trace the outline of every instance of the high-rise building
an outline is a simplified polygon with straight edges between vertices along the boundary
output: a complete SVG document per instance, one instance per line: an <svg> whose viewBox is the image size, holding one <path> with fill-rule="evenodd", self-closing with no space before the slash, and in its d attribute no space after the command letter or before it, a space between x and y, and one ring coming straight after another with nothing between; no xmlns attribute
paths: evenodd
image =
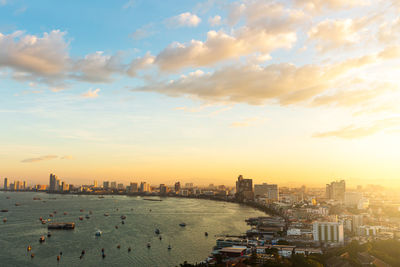
<svg viewBox="0 0 400 267"><path fill-rule="evenodd" d="M4 179L4 188L3 186L4 190L9 190L9 181L7 177L5 178Z"/></svg>
<svg viewBox="0 0 400 267"><path fill-rule="evenodd" d="M167 193L167 186L164 184L160 184L160 195L166 195Z"/></svg>
<svg viewBox="0 0 400 267"><path fill-rule="evenodd" d="M178 193L180 190L181 188L179 180L178 182L176 182L174 187L175 193Z"/></svg>
<svg viewBox="0 0 400 267"><path fill-rule="evenodd" d="M239 175L238 179L236 182L236 198L240 201L250 201L254 200L254 195L252 183L252 179L244 179L242 175Z"/></svg>
<svg viewBox="0 0 400 267"><path fill-rule="evenodd" d="M124 187L123 183L119 183L117 186L118 191L119 190L123 190L124 188Z"/></svg>
<svg viewBox="0 0 400 267"><path fill-rule="evenodd" d="M313 225L313 235L314 241L318 241L324 243L343 243L344 241L344 226L342 222L314 222Z"/></svg>
<svg viewBox="0 0 400 267"><path fill-rule="evenodd" d="M363 196L361 192L345 192L344 204L349 207L357 207L358 203L359 203Z"/></svg>
<svg viewBox="0 0 400 267"><path fill-rule="evenodd" d="M61 182L55 174L50 174L49 191L53 192L56 191L60 191L62 189Z"/></svg>
<svg viewBox="0 0 400 267"><path fill-rule="evenodd" d="M276 184L270 184L264 183L262 184L255 184L254 187L254 195L257 196L264 197L270 202L274 202L279 201L279 194L278 185Z"/></svg>
<svg viewBox="0 0 400 267"><path fill-rule="evenodd" d="M186 183L185 186L185 188L193 188L194 186L194 184L192 183Z"/></svg>
<svg viewBox="0 0 400 267"><path fill-rule="evenodd" d="M105 190L109 189L109 181L103 181L103 187Z"/></svg>
<svg viewBox="0 0 400 267"><path fill-rule="evenodd" d="M151 191L150 186L150 185L145 182L141 182L140 187L140 192L149 192Z"/></svg>
<svg viewBox="0 0 400 267"><path fill-rule="evenodd" d="M96 180L94 180L93 186L94 188L98 188L98 181Z"/></svg>
<svg viewBox="0 0 400 267"><path fill-rule="evenodd" d="M111 189L116 189L117 187L117 183L118 182L114 181L112 182L111 183Z"/></svg>
<svg viewBox="0 0 400 267"><path fill-rule="evenodd" d="M332 184L327 184L326 187L326 197L329 199L335 200L343 202L345 198L345 194L346 188L344 179L340 181L335 181L330 183Z"/></svg>
<svg viewBox="0 0 400 267"><path fill-rule="evenodd" d="M23 181L23 185L22 186L23 190L26 190L27 189L27 185L26 181Z"/></svg>
<svg viewBox="0 0 400 267"><path fill-rule="evenodd" d="M136 183L130 183L130 192L135 193L133 192L138 192L138 184Z"/></svg>

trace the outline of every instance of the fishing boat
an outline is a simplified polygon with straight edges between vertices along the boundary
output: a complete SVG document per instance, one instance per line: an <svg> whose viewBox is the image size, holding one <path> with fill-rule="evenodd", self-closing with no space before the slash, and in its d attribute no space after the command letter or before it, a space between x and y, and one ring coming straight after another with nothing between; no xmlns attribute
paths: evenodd
<svg viewBox="0 0 400 267"><path fill-rule="evenodd" d="M81 216L80 215L79 220L83 220L83 217Z"/></svg>
<svg viewBox="0 0 400 267"><path fill-rule="evenodd" d="M184 227L186 226L186 223L183 222L179 224L179 226Z"/></svg>
<svg viewBox="0 0 400 267"><path fill-rule="evenodd" d="M104 213L104 216L109 216L109 214L108 213Z"/></svg>
<svg viewBox="0 0 400 267"><path fill-rule="evenodd" d="M168 246L168 250L171 250L172 248L170 244Z"/></svg>
<svg viewBox="0 0 400 267"><path fill-rule="evenodd" d="M85 216L86 219L90 219L90 216L88 215Z"/></svg>
<svg viewBox="0 0 400 267"><path fill-rule="evenodd" d="M155 230L155 234L159 235L160 233L160 231L157 227Z"/></svg>
<svg viewBox="0 0 400 267"><path fill-rule="evenodd" d="M39 240L40 244L41 243L45 242L45 237L43 236L41 236Z"/></svg>
<svg viewBox="0 0 400 267"><path fill-rule="evenodd" d="M148 242L147 245L148 248L152 247L151 246L150 242Z"/></svg>
<svg viewBox="0 0 400 267"><path fill-rule="evenodd" d="M123 214L120 218L123 220L127 219L126 218L125 214L124 216Z"/></svg>
<svg viewBox="0 0 400 267"><path fill-rule="evenodd" d="M205 232L205 236L208 236L208 232Z"/></svg>
<svg viewBox="0 0 400 267"><path fill-rule="evenodd" d="M98 230L95 232L95 236L101 236L102 235L102 231Z"/></svg>

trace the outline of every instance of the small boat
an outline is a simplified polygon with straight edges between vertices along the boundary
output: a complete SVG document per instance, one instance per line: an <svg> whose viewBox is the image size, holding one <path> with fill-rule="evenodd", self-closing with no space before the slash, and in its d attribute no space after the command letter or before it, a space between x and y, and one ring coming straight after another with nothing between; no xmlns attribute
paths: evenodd
<svg viewBox="0 0 400 267"><path fill-rule="evenodd" d="M131 247L129 247L128 250L128 252L131 252Z"/></svg>
<svg viewBox="0 0 400 267"><path fill-rule="evenodd" d="M89 211L90 216L92 213L92 211Z"/></svg>
<svg viewBox="0 0 400 267"><path fill-rule="evenodd" d="M123 220L127 219L126 218L125 214L124 216L123 214L120 218Z"/></svg>
<svg viewBox="0 0 400 267"><path fill-rule="evenodd" d="M90 219L90 216L88 215L85 216L86 219Z"/></svg>
<svg viewBox="0 0 400 267"><path fill-rule="evenodd" d="M53 217L53 214L49 214L49 217Z"/></svg>
<svg viewBox="0 0 400 267"><path fill-rule="evenodd" d="M29 245L28 244L27 250L28 252L31 251L32 247Z"/></svg>
<svg viewBox="0 0 400 267"><path fill-rule="evenodd" d="M51 232L48 232L47 235L49 237L51 237Z"/></svg>
<svg viewBox="0 0 400 267"><path fill-rule="evenodd" d="M99 230L98 229L95 233L95 236L101 236L102 234L103 233Z"/></svg>
<svg viewBox="0 0 400 267"><path fill-rule="evenodd" d="M83 217L81 216L80 215L79 220L83 220Z"/></svg>
<svg viewBox="0 0 400 267"><path fill-rule="evenodd" d="M35 256L35 254L33 252L31 255L31 258L34 258Z"/></svg>
<svg viewBox="0 0 400 267"><path fill-rule="evenodd" d="M15 203L15 206L20 206L22 204L18 203Z"/></svg>
<svg viewBox="0 0 400 267"><path fill-rule="evenodd" d="M152 247L151 246L150 242L148 242L147 245L148 248Z"/></svg>
<svg viewBox="0 0 400 267"><path fill-rule="evenodd" d="M172 248L170 244L168 246L168 250L171 250Z"/></svg>
<svg viewBox="0 0 400 267"><path fill-rule="evenodd" d="M7 222L7 218L4 218L3 221L3 223L6 223Z"/></svg>
<svg viewBox="0 0 400 267"><path fill-rule="evenodd" d="M46 220L42 220L42 224L46 224Z"/></svg>
<svg viewBox="0 0 400 267"><path fill-rule="evenodd" d="M80 212L83 212L85 210L81 209L80 208Z"/></svg>
<svg viewBox="0 0 400 267"><path fill-rule="evenodd" d="M125 221L121 221L122 224L125 224Z"/></svg>
<svg viewBox="0 0 400 267"><path fill-rule="evenodd" d="M57 255L57 261L60 261L60 255Z"/></svg>
<svg viewBox="0 0 400 267"><path fill-rule="evenodd" d="M52 212L55 214L58 212L56 211Z"/></svg>
<svg viewBox="0 0 400 267"><path fill-rule="evenodd" d="M8 209L2 209L1 212L8 212Z"/></svg>
<svg viewBox="0 0 400 267"><path fill-rule="evenodd" d="M162 236L160 234L159 239L160 240L162 240Z"/></svg>
<svg viewBox="0 0 400 267"><path fill-rule="evenodd" d="M186 223L183 222L179 224L179 226L184 227L186 226Z"/></svg>
<svg viewBox="0 0 400 267"><path fill-rule="evenodd" d="M62 214L66 215L69 213L65 212Z"/></svg>
<svg viewBox="0 0 400 267"><path fill-rule="evenodd" d="M205 232L205 236L208 236L208 232Z"/></svg>
<svg viewBox="0 0 400 267"><path fill-rule="evenodd" d="M120 249L122 247L119 245L117 245L117 249Z"/></svg>
<svg viewBox="0 0 400 267"><path fill-rule="evenodd" d="M160 231L157 227L155 230L155 234L159 235L160 233Z"/></svg>
<svg viewBox="0 0 400 267"><path fill-rule="evenodd" d="M108 213L104 213L104 216L109 216L109 214Z"/></svg>
<svg viewBox="0 0 400 267"><path fill-rule="evenodd" d="M44 218L40 217L39 220L42 221L43 219Z"/></svg>
<svg viewBox="0 0 400 267"><path fill-rule="evenodd" d="M35 197L33 197L33 200L41 200L41 198Z"/></svg>
<svg viewBox="0 0 400 267"><path fill-rule="evenodd" d="M84 255L85 254L85 250L82 250L81 255Z"/></svg>
<svg viewBox="0 0 400 267"><path fill-rule="evenodd" d="M41 236L39 240L40 244L41 243L45 242L45 237L43 236Z"/></svg>

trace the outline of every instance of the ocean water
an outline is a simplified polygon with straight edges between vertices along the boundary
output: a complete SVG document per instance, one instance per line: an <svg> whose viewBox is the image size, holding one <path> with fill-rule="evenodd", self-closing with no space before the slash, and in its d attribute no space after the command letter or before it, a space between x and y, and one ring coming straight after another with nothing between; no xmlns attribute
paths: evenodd
<svg viewBox="0 0 400 267"><path fill-rule="evenodd" d="M9 209L7 213L0 213L0 266L177 266L185 261L193 263L202 261L210 254L218 235L231 234L242 234L249 228L244 221L247 217L266 216L261 212L238 204L195 199L173 198L163 198L163 201L147 201L140 197L118 196L106 196L100 199L98 196L66 195L26 192L0 192L0 209ZM47 238L47 225L40 224L39 217L46 219L50 218L53 222L76 222L75 230L51 230L52 236ZM153 232L156 228L160 229L162 240ZM39 239L43 234L47 240L40 245ZM95 237L96 229L103 232L101 237ZM106 258L102 258L101 248L105 248ZM125 224L121 223L121 215L126 215ZM56 260L61 250L63 254L59 262ZM183 227L178 226L180 222L185 222L187 226ZM27 245L32 245L32 252L27 251ZM85 250L85 254L80 260L81 250ZM91 211L90 219L84 218ZM147 248L147 242L151 242L151 248ZM173 247L171 251L167 249L169 244ZM3 224L3 218L7 218L7 222ZM34 259L30 257L31 253L35 254ZM55 211L54 217L48 216ZM34 196L42 200L33 200ZM79 220L79 216L83 216L84 220ZM208 237L204 236L206 232L210 233ZM14 204L20 202L20 207ZM133 250L128 252L128 246ZM108 218L103 214L108 213ZM62 214L67 211L67 215Z"/></svg>

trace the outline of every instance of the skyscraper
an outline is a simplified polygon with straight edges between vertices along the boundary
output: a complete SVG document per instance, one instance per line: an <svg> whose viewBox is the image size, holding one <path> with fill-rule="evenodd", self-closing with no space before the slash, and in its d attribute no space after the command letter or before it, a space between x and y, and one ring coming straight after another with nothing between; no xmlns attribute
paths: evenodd
<svg viewBox="0 0 400 267"><path fill-rule="evenodd" d="M4 179L4 190L9 190L9 181L7 177L5 178Z"/></svg>
<svg viewBox="0 0 400 267"><path fill-rule="evenodd" d="M136 183L130 183L130 192L135 193L133 192L138 192L138 184Z"/></svg>
<svg viewBox="0 0 400 267"><path fill-rule="evenodd" d="M252 179L244 179L242 175L239 175L238 179L236 182L236 198L240 201L250 201L254 200L254 195L252 183Z"/></svg>
<svg viewBox="0 0 400 267"><path fill-rule="evenodd" d="M94 181L93 187L96 188L98 187L98 182L99 181L95 180Z"/></svg>
<svg viewBox="0 0 400 267"><path fill-rule="evenodd" d="M175 191L175 193L178 193L180 191L181 185L180 187L180 182L178 182L180 181L176 182L174 187Z"/></svg>
<svg viewBox="0 0 400 267"><path fill-rule="evenodd" d="M279 199L279 194L278 185L276 184L270 184L265 183L261 184L255 184L254 187L254 194L255 196L266 197L267 200L271 202L278 201Z"/></svg>
<svg viewBox="0 0 400 267"><path fill-rule="evenodd" d="M105 190L109 189L109 181L103 181L103 187Z"/></svg>
<svg viewBox="0 0 400 267"><path fill-rule="evenodd" d="M345 194L346 188L344 179L340 181L335 181L330 183L332 184L327 184L326 187L326 197L329 199L340 201L342 201L343 202L345 198Z"/></svg>

